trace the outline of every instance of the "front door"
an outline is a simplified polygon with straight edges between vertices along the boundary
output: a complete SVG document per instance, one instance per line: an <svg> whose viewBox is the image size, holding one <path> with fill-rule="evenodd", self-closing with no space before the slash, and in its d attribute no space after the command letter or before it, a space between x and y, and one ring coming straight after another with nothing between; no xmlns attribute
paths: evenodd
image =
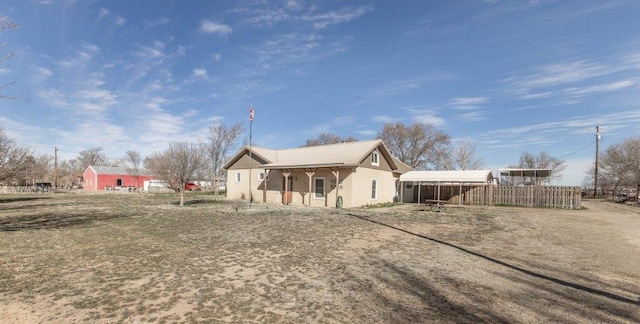
<svg viewBox="0 0 640 324"><path fill-rule="evenodd" d="M292 196L293 176L292 178L291 176L287 178L283 178L283 189L282 187L283 195L283 204L289 205L288 204L292 203ZM286 179L287 182L285 182L285 179ZM286 188L285 186L286 183Z"/></svg>

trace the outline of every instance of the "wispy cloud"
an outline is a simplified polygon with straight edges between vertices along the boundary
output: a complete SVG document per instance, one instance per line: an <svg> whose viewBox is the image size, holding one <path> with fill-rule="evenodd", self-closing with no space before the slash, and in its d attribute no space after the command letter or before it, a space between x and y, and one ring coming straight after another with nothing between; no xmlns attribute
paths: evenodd
<svg viewBox="0 0 640 324"><path fill-rule="evenodd" d="M486 97L457 97L459 98L454 98L450 100L450 105L456 107L460 107L475 106L480 105L486 103L490 101L490 98Z"/></svg>
<svg viewBox="0 0 640 324"><path fill-rule="evenodd" d="M339 128L355 124L356 120L355 116L341 116L337 117L331 118L328 122L317 125L311 129L308 133L315 135L322 133L334 133Z"/></svg>
<svg viewBox="0 0 640 324"><path fill-rule="evenodd" d="M125 25L126 23L126 19L120 16L116 16L114 22L115 25L120 27Z"/></svg>
<svg viewBox="0 0 640 324"><path fill-rule="evenodd" d="M301 20L311 22L314 28L321 29L325 28L328 26L348 22L366 14L373 10L373 6L367 5L369 6L351 7L341 8L341 9L324 13L319 13L313 12L305 14L299 17Z"/></svg>
<svg viewBox="0 0 640 324"><path fill-rule="evenodd" d="M564 90L567 94L574 95L583 95L588 94L608 92L615 91L630 87L635 85L639 82L636 80L623 80L605 84L595 85L591 86L579 87L574 87L568 88Z"/></svg>
<svg viewBox="0 0 640 324"><path fill-rule="evenodd" d="M163 25L167 24L172 21L168 18L164 16L152 21L144 21L144 28L147 29Z"/></svg>
<svg viewBox="0 0 640 324"><path fill-rule="evenodd" d="M193 74L194 76L206 79L208 77L207 74L207 70L203 68L193 69Z"/></svg>
<svg viewBox="0 0 640 324"><path fill-rule="evenodd" d="M415 122L426 124L430 124L436 126L441 126L447 124L445 119L441 117L437 116L439 110L435 109L410 108L409 108L404 109L411 115L411 119Z"/></svg>
<svg viewBox="0 0 640 324"><path fill-rule="evenodd" d="M109 15L109 10L105 8L100 8L99 10L99 14L97 19L99 20Z"/></svg>
<svg viewBox="0 0 640 324"><path fill-rule="evenodd" d="M226 36L232 32L232 31L231 27L225 24L220 23L208 20L204 20L200 22L199 30L204 33L209 34L214 34L212 33L218 34L224 36Z"/></svg>
<svg viewBox="0 0 640 324"><path fill-rule="evenodd" d="M468 122L475 122L482 121L487 119L486 116L487 115L486 111L470 111L472 112L467 112L459 114L455 116L461 120Z"/></svg>
<svg viewBox="0 0 640 324"><path fill-rule="evenodd" d="M308 6L304 6L300 3L296 1L289 1L285 6L277 8L265 7L261 6L253 9L250 13L250 15L246 20L248 23L257 27L271 27L283 23L302 24L306 23L312 28L318 30L324 29L329 26L348 22L356 19L372 11L374 6L368 5L353 7L345 7L334 10L325 9L318 5Z"/></svg>
<svg viewBox="0 0 640 324"><path fill-rule="evenodd" d="M371 118L372 121L378 123L389 123L396 122L398 119L394 117L379 115Z"/></svg>
<svg viewBox="0 0 640 324"><path fill-rule="evenodd" d="M508 78L503 81L514 86L515 88L527 91L530 89L536 89L542 87L550 87L578 82L605 75L611 74L616 71L612 65L584 60L578 60L574 61L547 65L542 67L536 72L529 76Z"/></svg>

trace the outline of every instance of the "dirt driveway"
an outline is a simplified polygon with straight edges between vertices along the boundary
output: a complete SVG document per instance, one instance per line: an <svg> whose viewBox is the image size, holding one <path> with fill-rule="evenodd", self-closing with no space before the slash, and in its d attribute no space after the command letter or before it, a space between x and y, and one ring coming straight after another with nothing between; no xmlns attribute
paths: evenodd
<svg viewBox="0 0 640 324"><path fill-rule="evenodd" d="M303 322L400 322L640 322L640 208L597 201L585 201L583 210L536 209L508 207L448 207L446 212L427 212L422 206L406 205L383 208L342 210L256 204L250 209L243 207L237 212L224 199L198 194L189 196L189 207L177 207L173 195L57 195L30 197L0 196L0 318L6 323L133 322L155 323L190 322L298 323Z"/></svg>

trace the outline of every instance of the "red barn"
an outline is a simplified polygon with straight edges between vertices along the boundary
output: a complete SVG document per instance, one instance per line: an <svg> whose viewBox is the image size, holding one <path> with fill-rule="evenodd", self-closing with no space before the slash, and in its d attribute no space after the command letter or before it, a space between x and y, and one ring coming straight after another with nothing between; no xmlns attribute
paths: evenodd
<svg viewBox="0 0 640 324"><path fill-rule="evenodd" d="M126 168L122 167L90 166L83 172L84 182L84 189L93 191L98 190L104 190L107 188L128 187L143 188L144 182L156 178L145 170L141 170L137 178L129 173Z"/></svg>

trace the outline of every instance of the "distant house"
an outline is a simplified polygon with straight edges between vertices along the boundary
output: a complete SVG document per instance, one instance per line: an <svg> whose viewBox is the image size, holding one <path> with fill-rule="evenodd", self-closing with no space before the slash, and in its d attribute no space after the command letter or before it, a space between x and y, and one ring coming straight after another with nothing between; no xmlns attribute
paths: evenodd
<svg viewBox="0 0 640 324"><path fill-rule="evenodd" d="M257 202L262 202L333 207L340 201L344 208L390 202L398 199L399 175L412 169L392 156L381 140L369 140L326 145L278 150L245 146L223 167L227 172L227 197L233 199L252 199Z"/></svg>
<svg viewBox="0 0 640 324"><path fill-rule="evenodd" d="M145 181L149 181L155 178L151 173L145 170L141 170L140 174L137 178L129 173L126 168L122 167L92 166L88 166L83 174L84 184L84 189L91 191L125 187L143 188Z"/></svg>

